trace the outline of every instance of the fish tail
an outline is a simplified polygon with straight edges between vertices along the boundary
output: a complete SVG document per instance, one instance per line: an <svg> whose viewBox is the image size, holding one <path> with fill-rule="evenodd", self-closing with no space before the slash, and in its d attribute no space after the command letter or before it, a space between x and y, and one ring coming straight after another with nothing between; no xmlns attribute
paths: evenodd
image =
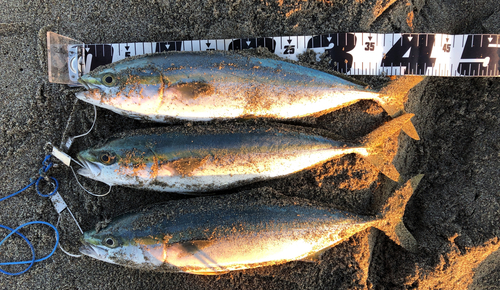
<svg viewBox="0 0 500 290"><path fill-rule="evenodd" d="M365 141L363 143L363 147L368 148L368 155L364 157L364 158L377 168L385 175L393 180L398 181L399 177L399 173L393 164L391 159L388 158L386 150L384 150L383 145L389 137L402 129L406 123L410 123L410 120L415 114L405 114L390 121L376 129L365 137Z"/></svg>
<svg viewBox="0 0 500 290"><path fill-rule="evenodd" d="M403 76L395 79L389 82L386 86L382 88L379 92L380 93L378 102L390 116L397 117L405 113L404 108L404 104L407 98L409 90L419 83L423 80L424 76ZM402 129L407 135L416 140L420 139L416 130L413 124L409 122L402 127Z"/></svg>
<svg viewBox="0 0 500 290"><path fill-rule="evenodd" d="M420 173L409 180L390 197L382 208L381 212L377 215L379 219L375 227L386 233L389 238L409 251L414 252L417 250L417 243L415 239L405 226L403 222L403 218L407 203L424 175Z"/></svg>

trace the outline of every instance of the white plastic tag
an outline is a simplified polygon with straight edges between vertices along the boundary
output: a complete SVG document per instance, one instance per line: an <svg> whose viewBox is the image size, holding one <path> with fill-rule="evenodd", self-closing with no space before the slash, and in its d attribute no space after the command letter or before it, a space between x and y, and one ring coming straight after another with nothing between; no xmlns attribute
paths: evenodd
<svg viewBox="0 0 500 290"><path fill-rule="evenodd" d="M71 158L70 156L65 153L61 151L56 147L54 146L52 149L52 155L58 159L62 162L67 166L70 166Z"/></svg>
<svg viewBox="0 0 500 290"><path fill-rule="evenodd" d="M54 195L50 196L50 198L56 210L59 214L65 209L67 208L67 204L65 202L62 198L62 197L57 191Z"/></svg>

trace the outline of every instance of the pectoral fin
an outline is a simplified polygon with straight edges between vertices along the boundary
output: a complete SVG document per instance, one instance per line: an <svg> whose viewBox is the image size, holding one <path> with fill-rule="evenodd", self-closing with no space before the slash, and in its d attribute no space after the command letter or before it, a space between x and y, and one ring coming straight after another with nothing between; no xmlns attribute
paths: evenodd
<svg viewBox="0 0 500 290"><path fill-rule="evenodd" d="M194 240L192 241L180 242L172 244L169 245L169 252L174 253L175 253L175 255L176 259L180 259L184 258L188 256L197 255L199 255L202 250L211 245L212 242L207 240Z"/></svg>
<svg viewBox="0 0 500 290"><path fill-rule="evenodd" d="M211 245L212 243L212 241L206 240L195 240L191 241L182 243L179 243L178 246L184 249L185 252L190 254L194 254L203 249Z"/></svg>
<svg viewBox="0 0 500 290"><path fill-rule="evenodd" d="M186 158L183 158L176 160L172 162L172 165L176 172L177 172L183 177L187 176L191 176L192 172L198 168L204 165L207 159L208 158L201 158L190 157Z"/></svg>
<svg viewBox="0 0 500 290"><path fill-rule="evenodd" d="M181 93L184 98L189 99L195 99L201 96L214 94L214 90L213 86L205 82L195 81L193 82L187 82L177 83L170 86L172 88L176 90L180 93Z"/></svg>

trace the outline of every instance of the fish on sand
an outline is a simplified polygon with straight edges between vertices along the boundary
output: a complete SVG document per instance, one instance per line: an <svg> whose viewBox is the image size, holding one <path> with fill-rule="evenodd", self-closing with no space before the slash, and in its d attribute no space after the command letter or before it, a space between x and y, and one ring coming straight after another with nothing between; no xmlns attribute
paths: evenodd
<svg viewBox="0 0 500 290"><path fill-rule="evenodd" d="M159 122L168 122L173 119L196 121L205 121L217 119L251 118L294 119L312 115L316 116L330 112L362 100L371 100L377 102L392 118L404 114L404 100L409 90L421 81L423 77L401 77L391 82L379 91L372 90L339 77L323 72L284 61L225 52L170 52L144 55L125 59L95 70L83 76L79 80L88 90L77 93L76 97L89 103L108 109L125 116ZM411 137L418 140L418 135L411 122L404 125L403 130Z"/></svg>
<svg viewBox="0 0 500 290"><path fill-rule="evenodd" d="M77 171L81 175L111 185L118 185L160 191L186 193L199 193L232 188L262 180L284 176L318 165L334 158L353 153L357 154L368 161L378 170L393 180L398 180L399 174L382 147L388 138L401 130L404 125L410 122L411 114L406 114L389 121L366 136L361 142L354 144L343 142L323 131L280 124L251 125L246 122L232 124L225 129L221 125L178 126L131 131L112 138L97 146L78 153L78 158L84 167Z"/></svg>
<svg viewBox="0 0 500 290"><path fill-rule="evenodd" d="M178 200L123 215L113 220L103 229L85 232L82 239L83 245L80 250L83 254L102 261L148 271L180 272L205 275L222 274L232 271L281 264L291 261L320 259L322 253L359 232L373 226L385 232L389 238L411 252L416 250L416 242L402 221L406 204L423 175L418 175L407 182L390 197L377 215L373 216L360 215L283 197L276 200L261 202L258 195L248 201L242 194L216 197L200 197L187 200Z"/></svg>

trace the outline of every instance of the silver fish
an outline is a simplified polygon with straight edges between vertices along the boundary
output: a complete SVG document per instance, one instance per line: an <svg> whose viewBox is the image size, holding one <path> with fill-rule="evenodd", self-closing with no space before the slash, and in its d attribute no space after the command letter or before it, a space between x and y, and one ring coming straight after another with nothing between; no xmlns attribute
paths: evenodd
<svg viewBox="0 0 500 290"><path fill-rule="evenodd" d="M204 275L221 274L233 271L285 263L289 261L319 259L322 253L359 232L371 227L375 227L383 231L395 242L412 251L416 250L416 242L402 222L406 204L423 175L419 175L411 179L391 197L376 216L363 216L282 197L277 200L263 200L260 194L251 199L245 199L243 194L227 196L191 199L187 201L176 200L162 205L158 205L116 218L103 229L85 232L82 241L84 245L79 249L83 254L102 261L138 269L171 272L181 272ZM252 193L243 193L248 197Z"/></svg>
<svg viewBox="0 0 500 290"><path fill-rule="evenodd" d="M281 120L321 114L333 111L361 100L374 100L392 117L397 117L404 113L403 100L410 89L420 81L423 77L406 77L397 79L380 91L371 90L333 75L280 60L243 56L239 54L204 52L193 53L192 52L151 54L122 60L84 75L79 80L88 90L76 94L77 98L126 116L160 122L167 122L172 119L196 121L205 121L219 119L263 117ZM408 122L403 129L411 138L418 139L418 135L412 124Z"/></svg>
<svg viewBox="0 0 500 290"><path fill-rule="evenodd" d="M252 126L248 124L234 124L225 130L214 125L187 127L159 128L134 131L112 139L99 146L80 152L78 158L84 166L78 173L89 178L103 182L109 185L119 185L168 192L204 192L231 188L244 184L291 174L346 154L356 153L370 162L379 170L392 179L398 180L399 174L381 147L388 137L400 131L402 126L410 121L412 114L405 114L386 123L365 137L361 144L351 144L334 140L319 134L311 133L311 129L275 124L271 126L267 125Z"/></svg>

